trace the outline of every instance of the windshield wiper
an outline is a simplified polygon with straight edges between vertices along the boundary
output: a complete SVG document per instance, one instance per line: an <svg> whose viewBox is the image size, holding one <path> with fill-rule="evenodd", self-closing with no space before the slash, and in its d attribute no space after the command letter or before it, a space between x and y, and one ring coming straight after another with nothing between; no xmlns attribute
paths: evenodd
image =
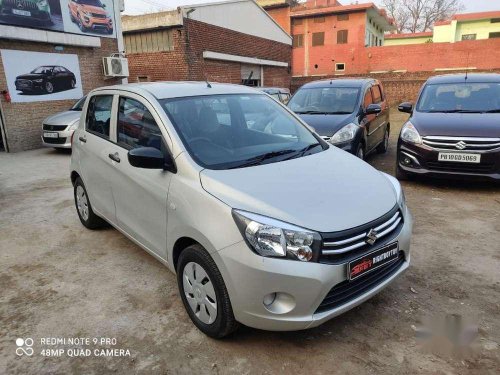
<svg viewBox="0 0 500 375"><path fill-rule="evenodd" d="M456 109L452 110L433 110L427 111L430 113L480 113L483 111L473 110L459 109Z"/></svg>
<svg viewBox="0 0 500 375"><path fill-rule="evenodd" d="M500 113L500 109L491 109L493 110L489 110L482 112L485 113Z"/></svg>
<svg viewBox="0 0 500 375"><path fill-rule="evenodd" d="M319 143L314 143L307 146L301 150L300 151L300 156L304 156L307 152L317 147L322 145Z"/></svg>
<svg viewBox="0 0 500 375"><path fill-rule="evenodd" d="M328 114L328 112L321 111L317 111L312 110L308 111L302 111L294 112L297 114Z"/></svg>
<svg viewBox="0 0 500 375"><path fill-rule="evenodd" d="M262 163L263 161L271 159L280 156L292 153L297 152L297 150L289 149L285 149L287 150L283 150L270 152L245 160L241 163L233 167L228 168L228 169L232 169L250 166L258 165Z"/></svg>

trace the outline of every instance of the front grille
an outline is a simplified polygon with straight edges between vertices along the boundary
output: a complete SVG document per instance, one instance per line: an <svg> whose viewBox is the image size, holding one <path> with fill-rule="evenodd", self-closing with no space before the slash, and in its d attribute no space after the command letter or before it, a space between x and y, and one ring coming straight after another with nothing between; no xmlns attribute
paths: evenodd
<svg viewBox="0 0 500 375"><path fill-rule="evenodd" d="M106 14L104 14L92 13L92 17L96 18L100 18L105 19L107 17Z"/></svg>
<svg viewBox="0 0 500 375"><path fill-rule="evenodd" d="M494 164L490 163L478 164L469 163L447 162L427 162L426 164L428 169L431 170L441 171L471 173L487 173L492 172L494 168Z"/></svg>
<svg viewBox="0 0 500 375"><path fill-rule="evenodd" d="M16 84L17 84L21 86L29 86L31 87L33 83L32 82L31 80L23 79L18 79L16 80Z"/></svg>
<svg viewBox="0 0 500 375"><path fill-rule="evenodd" d="M486 138L464 137L454 137L432 136L425 136L422 140L424 144L437 150L469 151L491 151L500 148L500 138Z"/></svg>
<svg viewBox="0 0 500 375"><path fill-rule="evenodd" d="M337 264L345 263L365 254L393 240L399 233L403 226L403 216L397 204L391 211L379 218L371 222L358 227L343 231L338 232L322 233L321 234L323 240L321 254L319 259L320 263ZM377 240L371 245L366 242L367 236L371 229L377 231Z"/></svg>
<svg viewBox="0 0 500 375"><path fill-rule="evenodd" d="M54 131L62 131L66 129L67 125L55 125L43 124L43 130Z"/></svg>
<svg viewBox="0 0 500 375"><path fill-rule="evenodd" d="M37 6L35 1L21 0L4 0L3 2L4 6L13 8L21 10L38 10Z"/></svg>
<svg viewBox="0 0 500 375"><path fill-rule="evenodd" d="M404 256L403 252L400 252L399 257L396 261L394 261L352 281L347 280L333 287L314 313L318 313L334 309L347 303L353 300L377 286L396 273L404 263Z"/></svg>
<svg viewBox="0 0 500 375"><path fill-rule="evenodd" d="M55 144L65 144L67 139L68 138L51 138L43 137L43 141L46 143Z"/></svg>

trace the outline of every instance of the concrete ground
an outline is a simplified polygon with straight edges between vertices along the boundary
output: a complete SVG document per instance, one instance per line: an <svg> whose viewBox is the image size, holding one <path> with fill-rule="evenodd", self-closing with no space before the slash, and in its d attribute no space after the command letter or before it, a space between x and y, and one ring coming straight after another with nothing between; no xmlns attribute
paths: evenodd
<svg viewBox="0 0 500 375"><path fill-rule="evenodd" d="M201 334L190 321L180 300L175 277L162 265L114 229L88 231L80 224L73 203L72 189L68 176L69 154L44 149L16 154L0 153L0 374L27 374L184 373L229 374L313 373L440 374L499 374L500 368L500 187L487 184L425 181L404 183L408 204L415 217L411 267L403 276L377 296L357 308L314 329L299 332L279 333L261 331L244 327L227 340L215 341ZM442 316L448 313L460 314L478 324L479 333L471 347L463 352L433 351L415 339L415 328L424 317L434 314ZM96 349L100 345L41 345L41 338L116 338L116 344L103 347L130 350L130 356L91 356L69 357L69 348ZM387 155L375 155L367 160L379 169L392 173L394 168L396 138L404 116L394 114L390 150ZM16 349L29 350L29 340L16 347L16 338L34 338L34 355L16 355ZM66 352L56 357L42 356L42 349L66 348Z"/></svg>

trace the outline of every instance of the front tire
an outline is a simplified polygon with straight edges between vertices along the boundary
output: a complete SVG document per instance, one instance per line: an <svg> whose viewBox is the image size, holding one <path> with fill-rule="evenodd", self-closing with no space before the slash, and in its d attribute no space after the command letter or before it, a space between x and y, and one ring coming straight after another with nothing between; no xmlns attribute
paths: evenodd
<svg viewBox="0 0 500 375"><path fill-rule="evenodd" d="M79 218L81 222L86 228L91 229L96 229L101 228L107 226L107 222L95 214L92 209L85 186L82 181L80 177L78 177L75 182L74 187L74 196L75 204Z"/></svg>
<svg viewBox="0 0 500 375"><path fill-rule="evenodd" d="M235 319L227 290L221 274L212 258L208 253L201 245L196 244L188 247L180 254L177 267L177 278L179 290L184 306L189 316L196 327L208 336L218 339L227 336L236 330L239 325Z"/></svg>
<svg viewBox="0 0 500 375"><path fill-rule="evenodd" d="M44 91L49 94L53 93L54 91L54 86L51 82L47 81L44 85Z"/></svg>
<svg viewBox="0 0 500 375"><path fill-rule="evenodd" d="M409 178L408 174L404 171L398 166L396 166L396 172L395 174L397 179L401 181L405 181L409 179Z"/></svg>
<svg viewBox="0 0 500 375"><path fill-rule="evenodd" d="M365 158L365 154L364 147L362 142L360 142L357 147L355 157L356 155L359 159L364 160Z"/></svg>

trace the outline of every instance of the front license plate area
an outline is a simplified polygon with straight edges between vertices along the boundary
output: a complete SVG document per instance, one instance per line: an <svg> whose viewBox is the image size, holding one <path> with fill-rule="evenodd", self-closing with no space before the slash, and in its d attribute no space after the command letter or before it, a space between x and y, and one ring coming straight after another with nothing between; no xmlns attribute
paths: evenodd
<svg viewBox="0 0 500 375"><path fill-rule="evenodd" d="M44 137L49 138L57 138L59 137L58 133L52 132L45 132L43 133Z"/></svg>
<svg viewBox="0 0 500 375"><path fill-rule="evenodd" d="M383 247L353 261L348 264L348 276L349 280L353 280L358 278L382 266L392 262L398 259L399 255L399 249L398 242L396 242Z"/></svg>
<svg viewBox="0 0 500 375"><path fill-rule="evenodd" d="M29 11L14 9L12 9L12 13L16 15L25 16L30 17L31 16L31 12Z"/></svg>
<svg viewBox="0 0 500 375"><path fill-rule="evenodd" d="M448 162L471 163L476 163L476 164L480 163L481 158L481 154L462 153L450 152L440 152L438 156L438 161Z"/></svg>

